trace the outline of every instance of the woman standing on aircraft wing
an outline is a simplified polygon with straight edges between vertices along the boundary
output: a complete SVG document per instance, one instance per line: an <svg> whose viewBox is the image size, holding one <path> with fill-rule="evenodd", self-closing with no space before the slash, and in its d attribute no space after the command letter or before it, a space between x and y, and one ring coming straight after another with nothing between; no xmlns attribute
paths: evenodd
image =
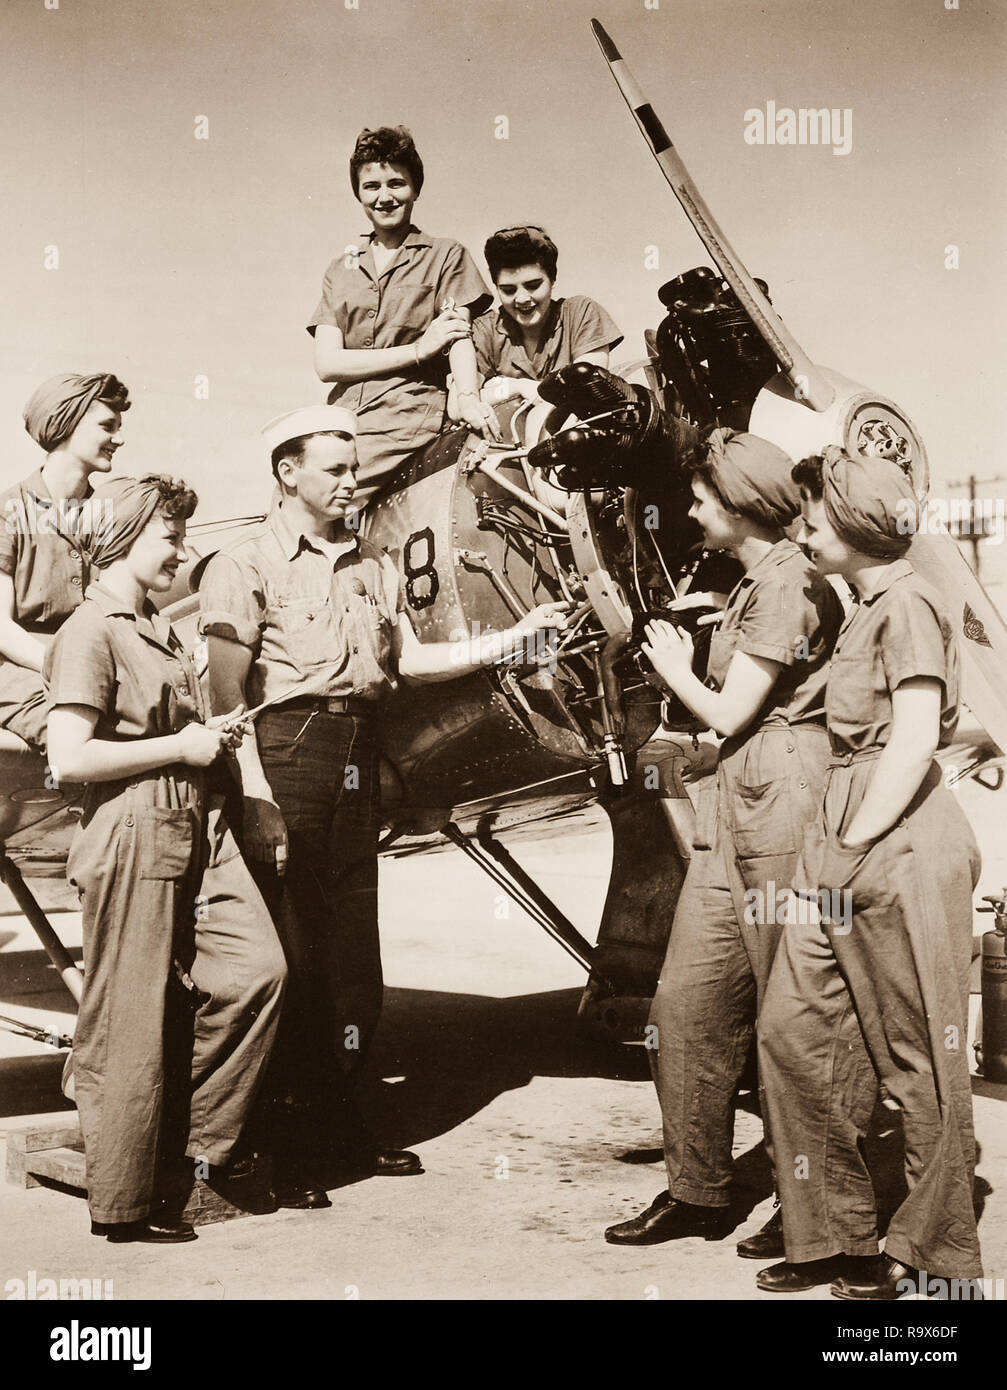
<svg viewBox="0 0 1007 1390"><path fill-rule="evenodd" d="M94 473L108 473L121 442L121 418L130 405L127 388L114 375L103 373L84 375L66 373L49 379L35 391L24 408L25 428L48 455L41 467L24 480L0 494L0 695L0 726L35 748L44 745L46 708L40 672L49 642L63 621L81 604L90 578L89 565L79 546L78 533Z"/></svg>
<svg viewBox="0 0 1007 1390"><path fill-rule="evenodd" d="M361 132L350 160L351 185L373 229L331 262L324 276L321 297L307 330L315 339L314 364L321 381L336 383L327 398L356 414L359 469L356 507L363 507L411 455L438 437L445 424L448 363L458 389L460 418L476 431L499 439L494 411L479 400L470 321L488 309L492 299L469 253L456 241L427 235L412 224L411 213L423 185L423 165L408 130L385 127Z"/></svg>
<svg viewBox="0 0 1007 1390"><path fill-rule="evenodd" d="M982 1274L973 1204L974 1136L966 1046L972 934L972 893L981 867L975 838L932 755L952 741L959 709L959 663L953 627L940 596L915 573L906 558L918 509L912 486L896 465L879 459L855 460L832 447L793 470L802 487L802 539L821 574L842 574L859 596L837 640L826 691L826 709L832 753L824 794L824 856L817 871L816 898L845 902L830 924L805 913L786 932L765 1000L759 1034L759 1055L781 1195L786 1262L759 1272L760 1288L786 1292L832 1282L832 1293L847 1299L896 1299L924 1275L971 1281ZM902 1112L908 1194L889 1222L884 1255L877 1255L877 1216L872 1184L860 1149L880 1084Z"/></svg>
<svg viewBox="0 0 1007 1390"><path fill-rule="evenodd" d="M708 669L718 688L710 689L692 671L692 640L664 621L649 623L644 651L674 694L714 731L725 736L713 782L701 792L693 854L678 903L650 1020L657 1030L657 1048L650 1055L662 1113L668 1186L643 1214L606 1230L609 1243L643 1245L699 1233L712 1240L728 1233L734 1102L793 885L801 879L801 862L816 851L816 820L828 754L823 702L828 658L843 615L835 592L781 529L800 513L800 493L791 478L792 460L774 445L754 436L717 428L710 437L705 456L692 470L693 508L708 547L733 552L746 571L728 599L720 628L711 641ZM766 1255L781 1247L778 1219L738 1250L743 1255Z"/></svg>

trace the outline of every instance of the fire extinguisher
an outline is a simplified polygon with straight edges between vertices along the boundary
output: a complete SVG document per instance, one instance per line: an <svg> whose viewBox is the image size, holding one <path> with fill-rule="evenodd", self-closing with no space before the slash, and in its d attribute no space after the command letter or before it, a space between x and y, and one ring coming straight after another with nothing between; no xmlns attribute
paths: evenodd
<svg viewBox="0 0 1007 1390"><path fill-rule="evenodd" d="M982 900L990 906L977 908L981 912L995 913L995 928L982 935L981 974L982 1006L981 1030L982 1050L979 1060L984 1079L994 1083L1007 1084L1007 888L1001 897L988 895Z"/></svg>

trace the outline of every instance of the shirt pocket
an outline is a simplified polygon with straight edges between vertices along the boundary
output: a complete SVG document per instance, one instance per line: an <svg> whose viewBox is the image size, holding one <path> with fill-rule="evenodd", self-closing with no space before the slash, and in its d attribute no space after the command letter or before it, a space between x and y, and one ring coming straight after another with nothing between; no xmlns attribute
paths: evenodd
<svg viewBox="0 0 1007 1390"><path fill-rule="evenodd" d="M141 879L169 880L181 878L187 873L193 852L195 824L192 812L185 808L150 807L135 811L139 874Z"/></svg>
<svg viewBox="0 0 1007 1390"><path fill-rule="evenodd" d="M417 283L393 285L387 288L382 295L379 316L383 324L392 329L395 343L411 343L427 328L439 311L436 301L436 288L435 284Z"/></svg>
<svg viewBox="0 0 1007 1390"><path fill-rule="evenodd" d="M338 619L334 619L330 595L325 594L278 596L274 598L266 621L274 627L274 638L282 648L284 654L295 668L317 664L327 657L334 658L337 654L333 640L333 625L338 626Z"/></svg>
<svg viewBox="0 0 1007 1390"><path fill-rule="evenodd" d="M890 717L891 703L880 659L874 659L874 653L865 653L858 656L833 656L830 661L826 693L826 714L829 727L842 726L845 733L848 728L864 730Z"/></svg>
<svg viewBox="0 0 1007 1390"><path fill-rule="evenodd" d="M354 629L363 648L371 654L380 666L386 666L390 655L391 647L391 622L379 602L369 600L361 596L355 596L352 609Z"/></svg>

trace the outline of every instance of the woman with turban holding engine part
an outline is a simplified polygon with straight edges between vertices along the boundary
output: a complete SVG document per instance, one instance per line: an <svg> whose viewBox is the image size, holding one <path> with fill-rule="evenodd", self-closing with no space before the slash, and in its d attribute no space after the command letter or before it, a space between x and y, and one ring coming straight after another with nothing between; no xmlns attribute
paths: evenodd
<svg viewBox="0 0 1007 1390"><path fill-rule="evenodd" d="M974 1137L966 1046L972 933L972 894L980 869L975 837L932 756L953 738L959 708L959 666L953 627L941 597L916 574L905 557L917 520L917 501L907 477L890 461L849 457L830 447L793 469L802 491L803 542L819 571L844 577L859 597L837 640L825 696L832 752L823 802L824 853L811 889L817 902L843 895L850 907L842 930L803 913L785 935L765 999L759 1032L759 1055L781 1195L786 1261L758 1273L760 1288L786 1292L832 1282L832 1293L845 1299L896 1299L932 1276L968 1281L982 1275L973 1203ZM881 1083L902 1114L908 1194L889 1221L884 1254L879 1255L875 1197L860 1147Z"/></svg>
<svg viewBox="0 0 1007 1390"><path fill-rule="evenodd" d="M186 485L160 476L115 479L96 490L81 549L102 575L60 630L46 656L44 674L51 701L47 746L54 773L62 780L86 784L82 817L68 859L68 878L80 891L86 972L73 1053L75 1096L84 1137L92 1230L114 1241L178 1242L195 1238L181 1214L194 1176L190 1160L223 1167L231 1160L271 1050L286 972L275 930L221 812L207 769L244 735L238 712L204 722L199 680L174 631L149 602L148 592L165 593L185 558L185 524L197 501Z"/></svg>
<svg viewBox="0 0 1007 1390"><path fill-rule="evenodd" d="M692 672L692 640L665 621L650 622L643 650L671 691L706 725L724 737L714 778L700 792L693 853L680 895L649 1023L656 1028L656 1049L650 1053L662 1114L668 1186L642 1215L608 1228L605 1239L614 1244L652 1244L691 1234L720 1239L728 1232L734 1103L793 885L804 879L799 865L817 850L815 829L829 747L825 728L824 693L828 658L843 617L839 597L782 529L799 515L800 497L789 457L771 442L717 428L692 471L692 508L709 548L733 553L746 571L728 598L721 624L711 641L708 668L713 690ZM782 1250L778 1216L737 1248L744 1257L765 1256Z"/></svg>
<svg viewBox="0 0 1007 1390"><path fill-rule="evenodd" d="M45 703L40 672L49 640L69 614L80 605L89 581L89 566L76 539L94 473L107 473L121 441L121 417L130 405L127 388L113 375L105 373L83 375L67 373L48 379L33 394L24 408L25 428L47 455L43 465L22 482L0 493L0 692L0 726L32 746L41 747L45 732Z"/></svg>

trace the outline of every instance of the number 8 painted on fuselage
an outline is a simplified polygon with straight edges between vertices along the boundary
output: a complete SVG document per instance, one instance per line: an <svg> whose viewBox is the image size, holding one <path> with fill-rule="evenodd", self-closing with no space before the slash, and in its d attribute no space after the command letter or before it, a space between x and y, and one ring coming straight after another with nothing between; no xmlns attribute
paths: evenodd
<svg viewBox="0 0 1007 1390"><path fill-rule="evenodd" d="M435 548L433 531L427 527L411 534L405 543L403 550L403 564L406 583L406 598L411 607L418 610L430 606L434 601L439 589L439 578L434 563ZM425 556L422 564L414 564L414 552L417 546L425 547Z"/></svg>

